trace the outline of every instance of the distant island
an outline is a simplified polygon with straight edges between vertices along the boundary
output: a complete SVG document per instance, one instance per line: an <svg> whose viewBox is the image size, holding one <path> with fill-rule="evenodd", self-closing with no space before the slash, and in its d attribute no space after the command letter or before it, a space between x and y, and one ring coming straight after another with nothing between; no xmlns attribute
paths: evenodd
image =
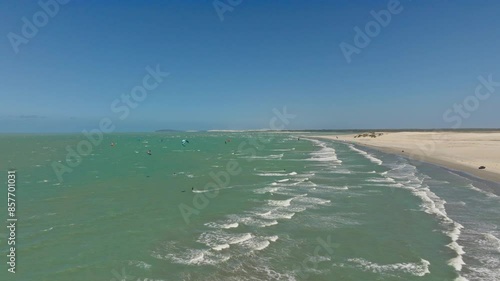
<svg viewBox="0 0 500 281"><path fill-rule="evenodd" d="M180 130L168 129L160 129L162 130L157 130L154 132L184 132Z"/></svg>

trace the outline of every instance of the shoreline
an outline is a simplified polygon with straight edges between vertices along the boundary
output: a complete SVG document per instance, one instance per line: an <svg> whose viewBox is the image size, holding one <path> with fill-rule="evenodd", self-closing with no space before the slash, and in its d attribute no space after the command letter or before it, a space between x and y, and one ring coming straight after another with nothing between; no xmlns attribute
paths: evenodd
<svg viewBox="0 0 500 281"><path fill-rule="evenodd" d="M423 160L421 159L416 159L419 157L411 157L411 155L406 154L406 155L400 152L373 146L366 145L352 142L353 144L370 149L376 150L388 154L397 155L414 161L418 161L424 163L436 166L455 173L459 174L459 176L468 177L472 178L476 180L483 181L494 184L500 185L500 181L495 181L495 178L500 178L500 175L495 174L490 172L486 176L483 170L481 176L474 174L476 170L454 163L438 159L431 159L430 157ZM492 173L494 175L488 175Z"/></svg>
<svg viewBox="0 0 500 281"><path fill-rule="evenodd" d="M387 153L404 157L413 160L437 165L449 170L464 173L478 179L500 184L500 169L497 168L500 164L500 131L488 133L436 132L401 132L397 133L391 132L380 132L384 134L376 138L353 138L357 135L329 135L309 136L319 138L355 144ZM483 134L491 134L487 145L469 140L473 134L474 139L484 137ZM485 163L486 169L482 170L478 169L481 162ZM454 140L448 138L451 133ZM492 159L482 159L483 154L487 158ZM471 134L464 137L463 134ZM458 144L466 144L461 146ZM458 153L459 157L455 157ZM479 158L475 154L480 155ZM493 162L497 159L497 163Z"/></svg>

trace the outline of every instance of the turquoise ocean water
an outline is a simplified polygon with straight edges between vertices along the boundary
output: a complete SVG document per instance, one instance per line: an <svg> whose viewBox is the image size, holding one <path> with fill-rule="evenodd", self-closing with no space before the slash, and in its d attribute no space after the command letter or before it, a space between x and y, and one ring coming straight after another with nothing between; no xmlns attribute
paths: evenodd
<svg viewBox="0 0 500 281"><path fill-rule="evenodd" d="M4 187L0 193L2 218L7 219L7 169L17 169L17 185L16 274L7 273L7 228L0 228L0 247L2 254L1 280L102 280L107 281L130 280L452 280L500 280L500 199L497 184L470 179L436 166L414 162L398 157L339 142L312 139L305 136L298 140L296 134L260 133L241 132L233 133L155 133L106 135L100 145L96 146L59 181L52 167L53 162L66 164L67 145L74 148L85 137L77 135L0 135L0 168ZM185 146L180 143L185 137L191 142Z"/></svg>

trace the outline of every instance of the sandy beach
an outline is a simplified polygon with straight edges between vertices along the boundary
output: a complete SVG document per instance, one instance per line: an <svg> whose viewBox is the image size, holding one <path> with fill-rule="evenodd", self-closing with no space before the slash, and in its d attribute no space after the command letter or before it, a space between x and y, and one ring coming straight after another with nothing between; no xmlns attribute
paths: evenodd
<svg viewBox="0 0 500 281"><path fill-rule="evenodd" d="M455 170L462 171L480 178L500 183L500 131L470 132L446 132L376 132L376 137L356 137L360 134L329 136L319 136L317 137L345 141L374 148L385 152L397 154L413 159L443 166ZM477 168L484 165L486 168L482 170Z"/></svg>

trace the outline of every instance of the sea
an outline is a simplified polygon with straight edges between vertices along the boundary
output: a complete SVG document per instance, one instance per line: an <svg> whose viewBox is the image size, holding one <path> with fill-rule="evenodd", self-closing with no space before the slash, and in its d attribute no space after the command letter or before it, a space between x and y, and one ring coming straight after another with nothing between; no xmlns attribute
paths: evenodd
<svg viewBox="0 0 500 281"><path fill-rule="evenodd" d="M166 132L162 133L128 133L87 136L79 134L0 135L1 212L5 227L0 228L1 269L0 280L102 281L227 280L343 280L364 281L387 280L474 280L489 281L500 280L500 184L472 178L459 172L346 143L314 137L312 133L238 132ZM15 273L9 272L10 232L7 221L8 171L15 171Z"/></svg>

